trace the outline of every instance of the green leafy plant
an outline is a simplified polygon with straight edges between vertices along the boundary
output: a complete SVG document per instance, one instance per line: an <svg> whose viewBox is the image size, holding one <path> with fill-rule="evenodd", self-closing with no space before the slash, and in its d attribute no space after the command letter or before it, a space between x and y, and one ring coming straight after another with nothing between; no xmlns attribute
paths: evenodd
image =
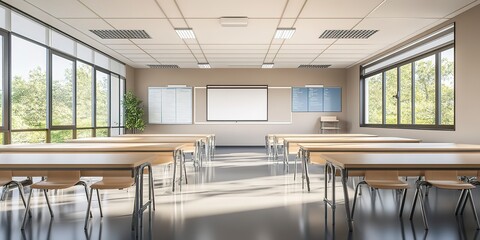
<svg viewBox="0 0 480 240"><path fill-rule="evenodd" d="M136 133L138 131L142 131L144 130L146 125L144 120L143 119L144 112L142 104L142 101L137 98L132 91L128 91L124 96L125 118L125 128L132 131L132 133Z"/></svg>

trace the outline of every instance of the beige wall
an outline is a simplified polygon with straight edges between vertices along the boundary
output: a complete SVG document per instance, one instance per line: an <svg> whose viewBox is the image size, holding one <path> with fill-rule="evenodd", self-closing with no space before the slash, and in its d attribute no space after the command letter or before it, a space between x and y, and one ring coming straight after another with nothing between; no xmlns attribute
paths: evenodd
<svg viewBox="0 0 480 240"><path fill-rule="evenodd" d="M135 69L133 67L126 65L126 90L129 91L134 91L135 73Z"/></svg>
<svg viewBox="0 0 480 240"><path fill-rule="evenodd" d="M148 87L158 87L175 84L182 84L194 87L204 87L208 85L269 85L269 87L280 87L303 86L307 84L322 84L326 86L339 86L345 90L346 69L341 69L135 69L134 80L135 93L144 101L146 110ZM246 145L264 145L264 136L268 133L317 133L319 127L318 120L321 115L337 115L341 121L346 119L346 94L343 94L342 106L343 112L339 113L292 113L292 124L275 124L271 123L257 124L203 124L181 125L148 125L144 133L216 133L218 145ZM282 99L290 99L289 91ZM196 111L205 111L204 107ZM268 108L272 106L271 100ZM275 106L279 108L286 106Z"/></svg>
<svg viewBox="0 0 480 240"><path fill-rule="evenodd" d="M398 136L420 138L427 142L447 142L470 143L480 143L480 76L479 72L480 66L480 6L477 6L462 14L454 18L451 22L455 22L456 26L456 47L455 51L456 97L456 131L403 130L359 127L359 65L349 68L347 72L347 110L348 126L351 132L358 133L369 133L384 136Z"/></svg>

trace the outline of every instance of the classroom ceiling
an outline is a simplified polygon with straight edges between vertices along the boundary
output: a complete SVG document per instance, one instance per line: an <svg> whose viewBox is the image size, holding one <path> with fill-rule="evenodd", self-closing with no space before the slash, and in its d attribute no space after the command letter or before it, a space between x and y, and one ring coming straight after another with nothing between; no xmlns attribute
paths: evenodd
<svg viewBox="0 0 480 240"><path fill-rule="evenodd" d="M298 0L52 0L2 0L5 2L75 37L136 68L145 68L149 65L177 65L181 68L198 68L198 63L209 63L212 68L260 68L263 63L274 63L274 68L296 68L300 65L331 65L331 68L347 68L375 54L447 20L480 3L480 0ZM102 39L89 30L130 30L145 30L151 39ZM320 35L326 30L379 30L368 39L319 39ZM220 24L220 17L248 17L248 22L246 27L225 27ZM273 39L277 28L295 28L296 31L291 39ZM192 28L197 39L181 39L175 32L174 28Z"/></svg>

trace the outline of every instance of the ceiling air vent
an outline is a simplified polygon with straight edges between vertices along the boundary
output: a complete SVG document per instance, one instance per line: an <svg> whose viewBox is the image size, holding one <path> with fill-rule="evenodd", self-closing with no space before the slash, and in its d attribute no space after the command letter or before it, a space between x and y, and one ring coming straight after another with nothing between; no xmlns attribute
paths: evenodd
<svg viewBox="0 0 480 240"><path fill-rule="evenodd" d="M379 31L377 30L325 30L321 35L319 38L322 39L367 39L377 32Z"/></svg>
<svg viewBox="0 0 480 240"><path fill-rule="evenodd" d="M297 68L328 68L332 65L301 65Z"/></svg>
<svg viewBox="0 0 480 240"><path fill-rule="evenodd" d="M153 68L168 69L180 68L179 67L178 65L147 65L148 67Z"/></svg>
<svg viewBox="0 0 480 240"><path fill-rule="evenodd" d="M149 39L151 38L148 33L144 30L88 30L103 39Z"/></svg>

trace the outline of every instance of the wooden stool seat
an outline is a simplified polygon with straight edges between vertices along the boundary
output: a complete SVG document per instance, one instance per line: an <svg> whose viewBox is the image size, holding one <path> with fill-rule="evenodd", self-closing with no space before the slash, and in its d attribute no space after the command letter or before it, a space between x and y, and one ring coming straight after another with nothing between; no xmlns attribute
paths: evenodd
<svg viewBox="0 0 480 240"><path fill-rule="evenodd" d="M102 180L94 183L89 187L92 189L122 189L130 187L134 185L134 179L130 177L104 177Z"/></svg>

